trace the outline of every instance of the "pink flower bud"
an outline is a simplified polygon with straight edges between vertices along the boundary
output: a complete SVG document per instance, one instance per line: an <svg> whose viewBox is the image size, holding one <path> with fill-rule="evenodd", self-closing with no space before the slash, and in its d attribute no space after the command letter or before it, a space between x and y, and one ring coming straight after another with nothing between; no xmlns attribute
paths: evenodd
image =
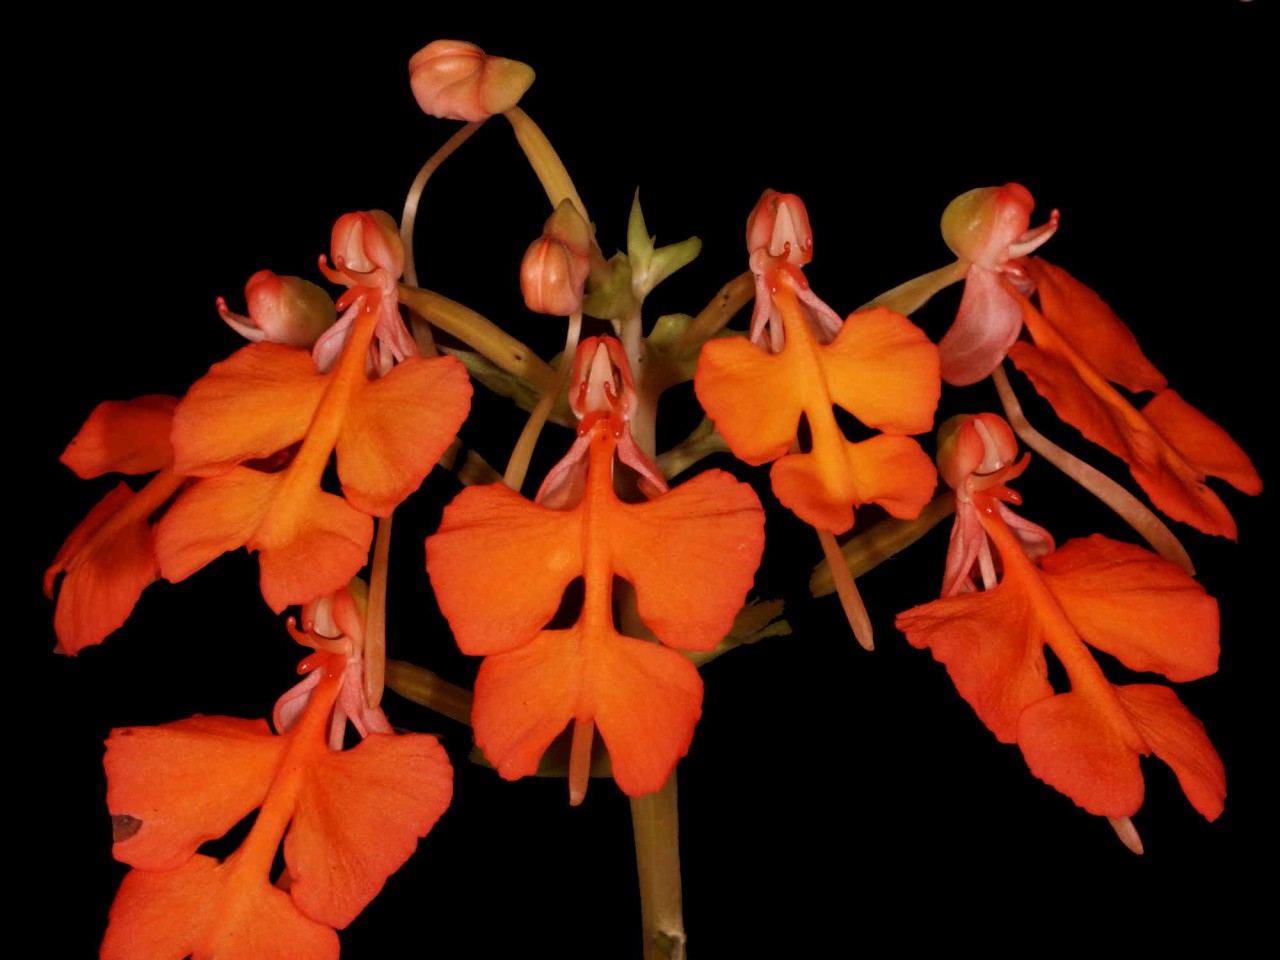
<svg viewBox="0 0 1280 960"><path fill-rule="evenodd" d="M218 311L225 322L247 339L256 342L265 340L297 347L310 348L324 331L336 321L336 311L332 300L320 287L299 277L275 275L271 270L261 270L250 278L245 287L248 317L230 312L223 297L217 300Z"/></svg>
<svg viewBox="0 0 1280 960"><path fill-rule="evenodd" d="M364 276L382 270L392 282L403 273L404 259L403 245L395 220L383 210L345 214L336 221L331 235L331 256L337 270L349 277L352 282L368 282Z"/></svg>
<svg viewBox="0 0 1280 960"><path fill-rule="evenodd" d="M532 68L521 62L486 55L479 46L463 41L437 40L418 51L409 62L411 87L418 104L424 112L440 118L468 121L481 121L494 114L503 112L516 105L536 77Z"/></svg>
<svg viewBox="0 0 1280 960"><path fill-rule="evenodd" d="M534 312L566 317L580 311L586 279L589 273L590 229L570 200L563 200L547 221L542 236L528 248L522 261L520 275L522 291L527 307Z"/></svg>
<svg viewBox="0 0 1280 960"><path fill-rule="evenodd" d="M746 238L749 254L762 249L770 259L783 261L798 266L806 265L812 258L812 232L804 203L795 194L783 194L767 189L748 218Z"/></svg>
<svg viewBox="0 0 1280 960"><path fill-rule="evenodd" d="M1002 187L990 187L971 190L953 200L944 211L941 223L942 234L947 245L961 259L992 269L997 269L1012 257L1024 256L1043 243L1056 231L1059 216L1056 210L1051 214L1049 223L1033 231L1028 230L1035 203L1030 192L1020 184L1009 183Z"/></svg>
<svg viewBox="0 0 1280 960"><path fill-rule="evenodd" d="M1016 437L1006 421L996 414L984 413L976 415L958 415L949 419L939 428L937 460L940 474L952 489L963 491L972 478L992 476L1012 464L1016 458L1018 447Z"/></svg>

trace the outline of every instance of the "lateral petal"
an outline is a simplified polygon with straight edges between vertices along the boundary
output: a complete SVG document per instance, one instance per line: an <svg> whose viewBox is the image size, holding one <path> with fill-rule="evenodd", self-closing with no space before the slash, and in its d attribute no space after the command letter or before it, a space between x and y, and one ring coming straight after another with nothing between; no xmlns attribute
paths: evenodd
<svg viewBox="0 0 1280 960"><path fill-rule="evenodd" d="M384 517L420 485L455 437L469 410L472 391L465 366L454 357L414 357L404 360L382 378L359 385L347 407L337 442L338 471L346 498L361 511Z"/></svg>
<svg viewBox="0 0 1280 960"><path fill-rule="evenodd" d="M202 568L222 554L243 546L257 527L268 508L282 474L267 474L238 466L226 474L189 485L160 520L154 531L156 552L162 577L172 582L179 582Z"/></svg>
<svg viewBox="0 0 1280 960"><path fill-rule="evenodd" d="M665 783L678 760L687 753L701 709L702 682L696 668L686 657L655 643L615 634L593 640L585 666L585 688L583 695L597 728L609 751L615 781L626 795L636 796L657 791Z"/></svg>
<svg viewBox="0 0 1280 960"><path fill-rule="evenodd" d="M146 395L127 402L107 401L97 406L61 455L60 460L82 478L87 479L111 472L136 475L156 471L168 466L172 459L170 436L174 410L178 403L176 398L164 395Z"/></svg>
<svg viewBox="0 0 1280 960"><path fill-rule="evenodd" d="M941 390L938 349L919 328L903 316L882 306L850 314L832 343L818 347L819 362L824 373L831 400L869 427L892 434L916 434L930 430Z"/></svg>
<svg viewBox="0 0 1280 960"><path fill-rule="evenodd" d="M1171 388L1157 393L1141 412L1154 429L1203 476L1219 477L1247 495L1256 495L1262 492L1262 481L1250 458L1222 428L1188 403Z"/></svg>
<svg viewBox="0 0 1280 960"><path fill-rule="evenodd" d="M1144 785L1139 763L1139 753L1087 697L1074 691L1055 695L1028 706L1018 721L1017 741L1033 774L1069 797L1088 812L1101 816L1118 817L1130 816L1138 810L1143 801Z"/></svg>
<svg viewBox="0 0 1280 960"><path fill-rule="evenodd" d="M1037 257L1022 261L1036 284L1042 314L1071 346L1108 380L1122 385L1131 392L1158 391L1167 386L1167 380L1144 355L1133 334L1097 293L1074 278L1068 272Z"/></svg>
<svg viewBox="0 0 1280 960"><path fill-rule="evenodd" d="M1122 421L1118 423L1115 410L1085 384L1067 359L1026 342L1017 342L1010 348L1008 356L1031 381L1037 392L1048 401L1060 419L1074 427L1087 439L1129 463L1132 456L1128 449L1127 432Z"/></svg>
<svg viewBox="0 0 1280 960"><path fill-rule="evenodd" d="M606 521L614 571L636 587L639 615L662 642L679 649L711 650L726 636L751 587L764 545L764 513L752 489L721 470L711 470L649 502L631 505L618 503Z"/></svg>
<svg viewBox="0 0 1280 960"><path fill-rule="evenodd" d="M463 653L471 655L487 655L511 650L529 641L555 615L567 585L583 572L582 510L559 511L533 504L502 484L466 488L445 510L438 532L426 540L427 568L441 608Z"/></svg>
<svg viewBox="0 0 1280 960"><path fill-rule="evenodd" d="M212 366L206 375L194 383L177 408L173 424L174 469L185 475L213 476L226 472L231 466L244 460L267 457L293 444L305 435L331 377L317 373L309 351L270 342L260 342L243 347L229 358Z"/></svg>
<svg viewBox="0 0 1280 960"><path fill-rule="evenodd" d="M896 624L915 648L929 647L935 659L944 664L959 693L973 708L984 724L1004 743L1018 740L1018 719L1029 706L1054 695L1048 682L1042 635L1034 621L1032 608L1016 581L1007 580L991 590L941 599L898 614Z"/></svg>
<svg viewBox="0 0 1280 960"><path fill-rule="evenodd" d="M120 838L112 847L115 859L147 871L175 870L192 858L202 843L222 836L261 804L269 788L284 740L272 735L265 720L199 716L159 726L118 728L111 732L104 761L108 781L107 804Z"/></svg>
<svg viewBox="0 0 1280 960"><path fill-rule="evenodd" d="M223 864L199 855L178 870L161 872L132 869L122 883L111 908L110 921L101 949L102 960L169 960L189 956L196 960L318 960L336 960L340 952L335 931L304 916L286 894L265 882L251 883L234 873L234 857Z"/></svg>
<svg viewBox="0 0 1280 960"><path fill-rule="evenodd" d="M697 398L735 455L748 464L759 465L783 456L795 438L802 409L805 386L790 375L792 366L786 354L772 355L740 336L707 341L700 352L694 385Z"/></svg>
<svg viewBox="0 0 1280 960"><path fill-rule="evenodd" d="M503 778L512 780L535 773L543 753L574 716L583 682L582 632L579 625L569 629L542 631L532 640L509 651L489 656L484 660L477 675L471 720L477 745Z"/></svg>
<svg viewBox="0 0 1280 960"><path fill-rule="evenodd" d="M339 929L346 927L381 890L385 882L415 851L418 839L425 836L447 808L452 795L452 771L446 753L434 737L419 734L393 735L371 734L350 751L330 752L307 770L290 830L284 842L285 857L292 880L290 893L299 909L310 918Z"/></svg>
<svg viewBox="0 0 1280 960"><path fill-rule="evenodd" d="M1203 725L1181 702L1174 692L1167 687L1146 684L1115 687L1115 691L1139 731L1156 755L1173 769L1184 792L1195 809L1212 822L1222 813L1226 794L1225 771L1221 760L1208 738Z"/></svg>
<svg viewBox="0 0 1280 960"><path fill-rule="evenodd" d="M1087 643L1120 659L1130 670L1159 672L1176 681L1192 680L1215 672L1219 653L1218 611L1216 601L1193 579L1179 567L1142 548L1095 535L1083 540L1072 540L1041 560L1041 571L1074 628Z"/></svg>

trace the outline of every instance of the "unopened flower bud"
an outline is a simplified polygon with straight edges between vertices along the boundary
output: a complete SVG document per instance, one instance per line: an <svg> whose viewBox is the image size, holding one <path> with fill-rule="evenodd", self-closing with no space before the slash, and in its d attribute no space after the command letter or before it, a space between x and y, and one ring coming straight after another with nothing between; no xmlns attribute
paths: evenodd
<svg viewBox="0 0 1280 960"><path fill-rule="evenodd" d="M224 321L244 337L255 342L264 340L296 347L310 348L324 331L336 321L336 312L333 302L323 289L299 277L275 275L271 270L260 270L249 279L245 288L248 317L231 312L222 298L218 298L218 310Z"/></svg>
<svg viewBox="0 0 1280 960"><path fill-rule="evenodd" d="M1026 188L1016 183L1009 183L1002 187L976 188L956 197L944 211L941 222L943 238L950 249L961 259L995 270L1009 258L1020 254L1009 249L1027 234L1035 199ZM1056 211L1052 221L1056 229Z"/></svg>
<svg viewBox="0 0 1280 960"><path fill-rule="evenodd" d="M770 259L780 259L797 266L807 264L812 258L812 232L804 203L795 194L783 194L768 188L763 194L748 218L746 235L748 252L764 251Z"/></svg>
<svg viewBox="0 0 1280 960"><path fill-rule="evenodd" d="M590 229L570 200L565 199L547 220L542 236L528 248L522 261L520 273L521 288L527 307L534 312L567 317L581 309L585 283L589 273Z"/></svg>
<svg viewBox="0 0 1280 960"><path fill-rule="evenodd" d="M418 51L409 62L411 87L418 104L424 112L440 118L467 121L481 121L516 105L536 77L532 68L521 62L486 55L479 46L463 41L437 40Z"/></svg>
<svg viewBox="0 0 1280 960"><path fill-rule="evenodd" d="M1015 462L1018 448L1016 437L1007 422L997 414L983 413L976 415L958 415L950 418L939 427L937 461L940 475L952 489L961 490L972 477L992 474Z"/></svg>
<svg viewBox="0 0 1280 960"><path fill-rule="evenodd" d="M380 210L356 212L344 215L335 222L331 238L331 256L335 266L339 271L352 276L372 273L377 270L385 271L391 281L402 275L404 264L404 251L397 224L389 214Z"/></svg>

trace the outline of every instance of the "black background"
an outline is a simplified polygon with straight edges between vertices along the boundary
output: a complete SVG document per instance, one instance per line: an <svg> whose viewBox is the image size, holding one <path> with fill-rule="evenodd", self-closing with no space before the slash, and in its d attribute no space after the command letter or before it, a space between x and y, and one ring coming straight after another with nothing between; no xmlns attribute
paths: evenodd
<svg viewBox="0 0 1280 960"><path fill-rule="evenodd" d="M31 378L14 399L24 483L12 506L16 531L20 703L8 720L20 750L14 830L33 896L57 907L58 923L39 928L50 956L92 955L123 867L111 861L100 744L112 727L207 714L266 716L300 655L256 591L256 563L240 551L181 584L150 587L124 630L74 660L53 655L52 606L39 596L38 574L111 481L80 482L55 459L98 400L182 390L241 344L212 310L217 294L242 307L243 280L262 267L313 278L335 217L354 209L398 210L417 167L456 126L420 115L404 80L406 59L429 39L455 35L532 64L540 75L523 104L560 150L610 252L624 242L627 207L637 184L659 242L701 235L705 254L652 297L645 314L696 310L744 265L743 220L765 186L802 195L816 235L812 286L840 312L949 259L936 225L947 200L971 187L1019 180L1064 223L1043 253L1103 293L1176 389L1232 433L1272 481L1268 281L1273 277L1274 159L1263 152L1263 60L1275 22L1261 4L1219 4L1176 19L1151 7L1140 31L1082 12L1030 23L998 11L937 23L922 9L893 24L868 19L851 29L793 14L697 36L681 23L635 32L588 21L585 41L561 36L551 11L538 27L425 13L404 24L351 19L276 25L222 13L197 29L116 19L62 26L59 46L41 47L18 107L32 162L17 205L36 202L11 233L26 269L11 271L10 323L21 334L14 367ZM806 599L817 540L770 498L766 474L719 461L756 485L771 513L759 593L787 598L795 631L707 666L704 715L680 775L687 929L698 958L846 950L865 944L1015 950L1067 937L1152 944L1206 935L1230 941L1257 922L1261 890L1245 876L1272 862L1270 665L1271 493L1252 499L1218 486L1241 528L1239 545L1177 527L1223 613L1221 672L1178 691L1205 723L1228 768L1227 812L1212 826L1192 810L1164 765L1146 760L1147 800L1136 821L1148 848L1141 859L1123 850L1107 826L1030 776L1016 748L995 743L926 652L912 650L892 627L893 613L937 595L946 529L859 581L878 629L875 654L857 649L834 599ZM639 923L627 802L610 782L595 781L584 807L568 809L563 781L506 782L467 761L467 730L387 694L393 724L442 734L458 772L454 805L386 890L341 937L347 957L463 951L482 956L536 948L567 957L639 957ZM423 202L417 248L422 284L474 306L549 356L564 334L558 322L530 316L520 303L515 266L546 215L545 201L502 119L494 119L441 170ZM438 470L397 517L390 650L468 684L477 664L454 651L422 573L421 542L457 485ZM1025 513L1063 540L1097 531L1132 540L1125 528L1039 462L1020 481ZM521 423L505 400L479 400L464 435L500 466ZM1058 424L1014 373L1033 423L1128 483L1124 468ZM664 447L697 421L688 389L665 406ZM986 385L946 392L943 414L996 408ZM955 289L915 317L936 340L955 312ZM544 434L541 467L560 455L566 434Z"/></svg>

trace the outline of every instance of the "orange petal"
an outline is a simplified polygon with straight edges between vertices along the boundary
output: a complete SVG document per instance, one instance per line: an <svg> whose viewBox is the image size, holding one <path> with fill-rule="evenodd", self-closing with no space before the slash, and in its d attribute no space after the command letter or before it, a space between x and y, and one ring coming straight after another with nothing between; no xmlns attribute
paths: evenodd
<svg viewBox="0 0 1280 960"><path fill-rule="evenodd" d="M236 468L224 475L191 484L173 504L155 527L155 546L162 576L173 582L180 582L224 553L244 545L265 515L282 474L267 474L245 468Z"/></svg>
<svg viewBox="0 0 1280 960"><path fill-rule="evenodd" d="M1041 312L1078 354L1085 358L1106 379L1122 385L1132 392L1158 391L1167 386L1167 381L1145 356L1131 331L1094 291L1078 281L1066 271L1039 258L1030 258L1024 262L1028 272L1036 283Z"/></svg>
<svg viewBox="0 0 1280 960"><path fill-rule="evenodd" d="M246 543L248 547L259 552L261 590L265 601L277 614L290 605L307 603L344 587L366 563L373 534L373 518L349 505L343 498L312 488L302 487L286 505L283 490L278 493L262 523Z"/></svg>
<svg viewBox="0 0 1280 960"><path fill-rule="evenodd" d="M452 770L445 752L434 737L416 734L398 736L371 734L350 751L330 752L307 770L292 825L285 841L285 858L293 881L289 893L306 916L339 929L346 927L381 890L387 877L401 867L448 806L452 793Z"/></svg>
<svg viewBox="0 0 1280 960"><path fill-rule="evenodd" d="M165 469L137 494L121 483L97 505L67 539L44 576L45 595L51 596L58 573L66 572L59 591L54 623L60 650L73 656L86 646L97 644L125 623L143 590L160 575L149 519L177 489L183 481Z"/></svg>
<svg viewBox="0 0 1280 960"><path fill-rule="evenodd" d="M1114 689L1135 725L1154 753L1173 769L1185 793L1195 809L1212 822L1222 813L1226 794L1225 772L1221 760L1208 738L1203 725L1181 702L1172 690L1158 685L1127 685Z"/></svg>
<svg viewBox="0 0 1280 960"><path fill-rule="evenodd" d="M477 676L471 717L476 743L504 779L512 780L535 773L541 758L551 741L565 729L579 701L582 682L582 634L579 625L567 630L542 631L532 640L507 652L485 657Z"/></svg>
<svg viewBox="0 0 1280 960"><path fill-rule="evenodd" d="M930 430L941 389L938 349L921 330L904 317L883 307L851 313L833 342L818 349L820 363L826 378L831 400L871 428L897 434L916 434Z"/></svg>
<svg viewBox="0 0 1280 960"><path fill-rule="evenodd" d="M177 408L173 425L174 469L185 475L212 476L225 472L231 465L247 459L264 458L293 444L305 435L330 379L316 371L309 351L269 342L248 345L214 367L192 386Z"/></svg>
<svg viewBox="0 0 1280 960"><path fill-rule="evenodd" d="M1222 428L1184 400L1172 389L1159 391L1142 410L1142 414L1167 442L1179 452L1185 460L1203 476L1219 477L1247 495L1256 495L1262 492L1262 481L1249 457Z"/></svg>
<svg viewBox="0 0 1280 960"><path fill-rule="evenodd" d="M595 725L610 754L614 779L625 794L635 796L658 791L667 780L679 759L687 753L701 709L702 682L695 666L684 656L649 642L615 634L597 640L585 665L584 699L590 698Z"/></svg>
<svg viewBox="0 0 1280 960"><path fill-rule="evenodd" d="M758 465L777 459L785 453L795 438L802 409L803 386L791 376L791 364L786 354L773 355L739 336L708 341L700 352L694 384L697 398L735 455L749 464Z"/></svg>
<svg viewBox="0 0 1280 960"><path fill-rule="evenodd" d="M156 872L134 869L126 876L114 900L100 955L103 960L169 960L190 955L196 960L297 960L337 960L340 945L334 931L305 917L286 894L265 882L250 885L233 873L234 857L221 865L209 857L198 856L176 871Z"/></svg>
<svg viewBox="0 0 1280 960"><path fill-rule="evenodd" d="M857 443L838 438L834 442L815 436L814 450L810 453L788 455L777 462L771 472L771 482L778 499L807 523L836 534L845 532L854 525L852 506L877 502L895 517L910 519L916 517L932 497L937 477L933 462L913 439L882 434Z"/></svg>
<svg viewBox="0 0 1280 960"><path fill-rule="evenodd" d="M1016 581L1007 580L992 590L937 600L898 614L896 625L916 648L929 647L936 659L944 664L960 695L973 707L984 724L1004 743L1017 741L1019 717L1027 707L1054 695L1048 681L1042 641L1029 601Z"/></svg>
<svg viewBox="0 0 1280 960"><path fill-rule="evenodd" d="M639 616L663 642L679 649L711 650L727 635L754 579L764 545L764 512L750 487L720 470L707 471L653 501L634 505L618 504L607 519L614 571L636 587Z"/></svg>
<svg viewBox="0 0 1280 960"><path fill-rule="evenodd" d="M384 517L418 487L455 437L468 413L472 391L466 369L456 358L444 356L431 358L411 357L392 369L386 377L359 385L347 407L337 443L338 469L346 498L361 511Z"/></svg>
<svg viewBox="0 0 1280 960"><path fill-rule="evenodd" d="M107 803L118 837L112 851L117 860L148 871L174 870L189 860L203 842L223 836L263 801L271 782L284 740L273 736L265 720L199 716L155 727L131 727L112 730L104 762L108 780Z"/></svg>
<svg viewBox="0 0 1280 960"><path fill-rule="evenodd" d="M1160 672L1174 681L1192 680L1215 672L1219 655L1217 602L1193 579L1179 567L1142 548L1095 535L1085 540L1072 540L1043 559L1041 566L1045 579L1076 631L1088 644L1115 656L1132 670Z"/></svg>
<svg viewBox="0 0 1280 960"><path fill-rule="evenodd" d="M174 409L178 402L176 398L163 395L147 395L127 402L109 401L98 405L61 455L60 460L79 476L86 479L110 472L129 474L144 474L162 469L172 461L170 437Z"/></svg>
<svg viewBox="0 0 1280 960"><path fill-rule="evenodd" d="M507 651L528 642L556 613L567 585L583 572L582 510L558 511L530 503L504 485L467 488L445 509L439 531L426 540L427 568L441 608L463 653L485 655Z"/></svg>
<svg viewBox="0 0 1280 960"><path fill-rule="evenodd" d="M1068 692L1031 704L1022 714L1018 724L1017 740L1032 773L1069 797L1090 813L1111 817L1131 816L1142 805L1144 785L1139 763L1139 752L1088 698L1078 692Z"/></svg>

